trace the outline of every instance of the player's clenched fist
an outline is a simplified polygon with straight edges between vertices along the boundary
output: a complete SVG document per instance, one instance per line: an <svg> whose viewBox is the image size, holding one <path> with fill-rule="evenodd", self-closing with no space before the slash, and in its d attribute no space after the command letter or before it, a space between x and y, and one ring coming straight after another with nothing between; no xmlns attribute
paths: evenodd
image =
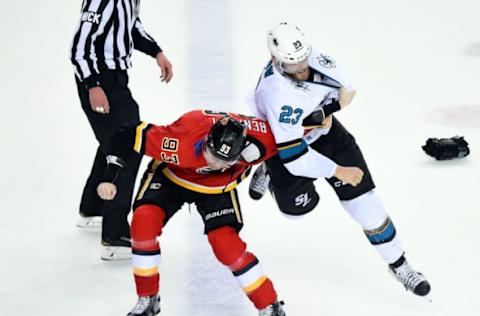
<svg viewBox="0 0 480 316"><path fill-rule="evenodd" d="M117 190L116 186L112 183L108 182L103 182L98 185L97 190L97 194L104 200L113 200L117 194Z"/></svg>
<svg viewBox="0 0 480 316"><path fill-rule="evenodd" d="M351 185L355 187L356 186L362 181L364 173L360 168L356 167L349 167L337 166L334 176L336 177L343 182Z"/></svg>
<svg viewBox="0 0 480 316"><path fill-rule="evenodd" d="M351 103L356 93L356 91L354 90L349 90L344 87L341 87L339 90L339 96L338 100L341 107L342 108L343 108Z"/></svg>

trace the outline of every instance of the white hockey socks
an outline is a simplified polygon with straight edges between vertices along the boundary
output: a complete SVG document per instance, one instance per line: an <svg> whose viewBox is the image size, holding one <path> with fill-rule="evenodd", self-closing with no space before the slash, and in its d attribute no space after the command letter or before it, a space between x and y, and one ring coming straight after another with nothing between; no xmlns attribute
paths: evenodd
<svg viewBox="0 0 480 316"><path fill-rule="evenodd" d="M354 220L362 226L365 234L370 242L388 264L392 264L403 255L404 250L397 235L395 226L389 217L379 197L372 191L370 191L354 199L347 201L342 201L341 204Z"/></svg>

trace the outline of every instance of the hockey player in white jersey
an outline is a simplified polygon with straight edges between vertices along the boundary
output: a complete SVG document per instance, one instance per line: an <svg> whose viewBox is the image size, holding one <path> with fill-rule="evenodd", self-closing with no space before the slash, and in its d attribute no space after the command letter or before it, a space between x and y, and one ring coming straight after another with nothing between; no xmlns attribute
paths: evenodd
<svg viewBox="0 0 480 316"><path fill-rule="evenodd" d="M350 104L355 94L353 86L341 72L336 62L323 52L312 49L311 45L298 27L285 23L281 23L269 32L267 37L271 60L264 69L255 90L247 100L254 114L259 117L268 120L274 135L279 154L257 169L251 181L249 191L252 198L259 199L269 187L281 211L288 216L299 217L309 212L317 205L319 198L313 183L316 178L325 178L335 191L344 208L356 222L360 224L369 241L376 249L389 266L389 270L407 289L420 296L426 296L430 291L430 284L422 274L414 270L408 263L394 225L380 199L374 191L375 186L361 151L353 137L332 114ZM337 164L359 168L356 180L348 182L339 177Z"/></svg>

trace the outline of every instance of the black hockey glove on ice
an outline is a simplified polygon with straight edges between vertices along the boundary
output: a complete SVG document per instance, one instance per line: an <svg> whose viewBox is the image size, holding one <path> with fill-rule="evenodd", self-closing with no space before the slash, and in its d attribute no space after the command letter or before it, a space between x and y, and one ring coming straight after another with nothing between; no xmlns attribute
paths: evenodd
<svg viewBox="0 0 480 316"><path fill-rule="evenodd" d="M429 138L426 143L422 148L425 152L427 154L433 157L438 160L449 160L449 159L466 157L470 152L468 144L464 139L465 138L458 136L450 138Z"/></svg>

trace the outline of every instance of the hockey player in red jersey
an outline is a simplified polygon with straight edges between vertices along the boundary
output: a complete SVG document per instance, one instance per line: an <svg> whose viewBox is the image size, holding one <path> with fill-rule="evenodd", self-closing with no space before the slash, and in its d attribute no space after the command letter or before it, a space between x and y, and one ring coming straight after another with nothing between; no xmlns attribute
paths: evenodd
<svg viewBox="0 0 480 316"><path fill-rule="evenodd" d="M263 316L285 316L284 311L271 281L264 273L258 260L254 254L246 250L246 244L239 236L239 232L243 225L242 217L235 187L249 174L252 165L263 161L276 153L275 141L266 122L256 118L205 111L192 111L182 116L171 125L161 126L145 123L123 127L113 134L107 155L108 163L103 182L99 185L97 190L100 197L105 200L112 200L116 194L115 180L125 165L126 158L133 151L154 158L144 176L134 204L134 212L131 226L132 248L132 261L137 292L139 300L128 316L152 316L160 313L159 276L160 246L157 239L166 223L181 207L183 203L195 203L204 222L206 235L216 257L219 261L230 269L242 289Z"/></svg>

